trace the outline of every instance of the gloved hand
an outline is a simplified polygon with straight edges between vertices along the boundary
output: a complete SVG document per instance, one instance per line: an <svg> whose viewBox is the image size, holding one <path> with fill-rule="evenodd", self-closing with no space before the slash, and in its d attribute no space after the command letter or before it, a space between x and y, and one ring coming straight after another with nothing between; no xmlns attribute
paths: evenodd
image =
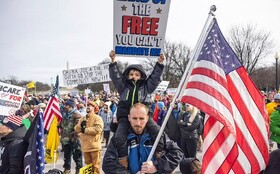
<svg viewBox="0 0 280 174"><path fill-rule="evenodd" d="M84 133L85 133L86 123L87 123L85 119L84 121L83 121L80 123L81 127L81 132Z"/></svg>

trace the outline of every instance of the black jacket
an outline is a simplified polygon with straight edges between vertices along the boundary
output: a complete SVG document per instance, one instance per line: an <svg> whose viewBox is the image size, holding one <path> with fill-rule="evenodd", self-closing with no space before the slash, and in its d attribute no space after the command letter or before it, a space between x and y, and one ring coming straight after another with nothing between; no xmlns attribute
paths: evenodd
<svg viewBox="0 0 280 174"><path fill-rule="evenodd" d="M0 161L1 159L0 166L0 174L22 174L24 170L23 169L23 162L24 158L27 148L26 144L23 141L23 137L25 136L27 129L23 126L19 128L10 133L4 137L1 138L0 145Z"/></svg>
<svg viewBox="0 0 280 174"><path fill-rule="evenodd" d="M167 123L164 130L170 138L172 140L176 142L178 142L180 138L180 129L177 125L177 120L179 120L175 118L173 114L173 113L172 111L171 115L170 115Z"/></svg>
<svg viewBox="0 0 280 174"><path fill-rule="evenodd" d="M197 114L191 125L189 126L187 125L188 121L189 123L190 113L188 112L183 113L185 114L179 115L177 123L180 128L181 136L181 138L185 138L189 139L198 138L198 130L200 122L200 118ZM182 120L183 122L180 121Z"/></svg>
<svg viewBox="0 0 280 174"><path fill-rule="evenodd" d="M142 66L143 65L137 64L131 65L128 67L126 69L122 74L117 66L117 62L116 62L109 64L109 74L112 81L120 96L117 112L117 117L118 119L123 117L126 118L128 117L130 107L134 104L140 102L142 103L149 102L148 94L151 94L157 87L161 81L161 76L163 72L164 65L157 63L156 64L154 68L152 73L150 74L148 78ZM141 75L141 79L137 81L129 80L128 77L129 72L131 69L135 69L140 71Z"/></svg>
<svg viewBox="0 0 280 174"><path fill-rule="evenodd" d="M164 149L161 156L156 160L154 161L153 162L156 167L158 171L157 173L163 174L167 173L171 173L172 171L176 169L183 157L183 154L181 150L177 145L176 143L169 139L167 135L163 134L164 145ZM118 152L116 146L115 140L115 136L113 136L107 149L104 156L103 161L102 168L105 173L106 174L131 174L131 172L130 171L125 169L118 161ZM149 142L152 144L150 144L152 147L153 142Z"/></svg>

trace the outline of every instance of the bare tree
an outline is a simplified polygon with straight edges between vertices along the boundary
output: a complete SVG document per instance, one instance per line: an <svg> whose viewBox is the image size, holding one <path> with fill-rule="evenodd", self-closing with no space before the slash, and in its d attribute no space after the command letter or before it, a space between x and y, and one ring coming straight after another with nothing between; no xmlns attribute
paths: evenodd
<svg viewBox="0 0 280 174"><path fill-rule="evenodd" d="M253 73L251 75L252 80L254 81L256 85L260 90L265 90L263 91L270 90L274 90L275 88L275 70L274 72L275 67L271 66L263 66L265 67L260 67L255 69ZM264 74L270 74L269 76L265 76Z"/></svg>
<svg viewBox="0 0 280 174"><path fill-rule="evenodd" d="M163 77L163 81L164 80L170 81L170 87L177 87L185 70L187 64L189 60L191 51L189 47L181 43L172 42L168 41L165 41L164 48L164 52L166 60ZM154 66L154 65L157 60L158 59L153 59L149 58L149 64L150 66Z"/></svg>
<svg viewBox="0 0 280 174"><path fill-rule="evenodd" d="M274 43L269 32L262 31L258 31L256 25L253 25L249 24L245 26L235 26L230 29L230 35L228 41L231 46L239 59L246 69L249 74L253 74L252 73L260 61L270 54L274 46Z"/></svg>
<svg viewBox="0 0 280 174"><path fill-rule="evenodd" d="M165 53L166 59L169 59L169 61L171 64L173 68L170 68L177 77L182 77L182 76L184 73L186 67L190 59L190 56L191 52L190 48L185 45L184 45L181 43L176 43L166 42L165 45Z"/></svg>

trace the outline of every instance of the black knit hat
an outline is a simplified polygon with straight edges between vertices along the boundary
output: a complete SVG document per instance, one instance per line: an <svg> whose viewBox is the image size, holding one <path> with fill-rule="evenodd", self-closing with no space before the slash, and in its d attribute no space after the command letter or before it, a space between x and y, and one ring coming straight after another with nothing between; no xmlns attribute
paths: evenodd
<svg viewBox="0 0 280 174"><path fill-rule="evenodd" d="M36 105L36 101L34 99L30 99L32 100L29 100L26 104L30 106L33 105L35 106Z"/></svg>

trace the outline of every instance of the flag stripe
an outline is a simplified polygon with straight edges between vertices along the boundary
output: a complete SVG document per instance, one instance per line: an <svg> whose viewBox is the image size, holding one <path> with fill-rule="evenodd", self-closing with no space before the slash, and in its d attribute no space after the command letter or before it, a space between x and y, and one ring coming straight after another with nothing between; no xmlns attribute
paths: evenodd
<svg viewBox="0 0 280 174"><path fill-rule="evenodd" d="M236 107L235 110L234 108L235 112L237 128L236 130L237 138L237 142L241 142L243 143L239 145L242 147L240 147L245 153L246 151L246 156L250 158L250 161L254 161L252 162L255 163L257 162L256 158L260 158L262 157L261 153L256 144L258 142L255 142L248 129L247 128L246 124L243 119ZM247 136L244 136L245 135Z"/></svg>
<svg viewBox="0 0 280 174"><path fill-rule="evenodd" d="M245 172L244 168L240 165L240 161L239 160L235 162L232 168L234 172L232 173L241 174L249 173L249 171L247 172ZM243 162L242 160L241 162Z"/></svg>
<svg viewBox="0 0 280 174"><path fill-rule="evenodd" d="M255 152L249 156L254 156L258 158L258 162L257 164L254 160L250 161L252 166L253 171L254 170L258 172L261 167L263 169L265 166L264 157L268 155L268 151L264 151L263 153L257 153L263 157L258 157L258 155L255 155L259 149L263 149L267 147L268 147L268 143L265 138L262 138L265 136L261 130L266 130L266 129L265 125L260 123L264 123L264 120L256 120L257 118L259 119L264 117L260 117L258 113L258 108L250 101L245 101L246 98L248 100L252 98L247 94L244 93L244 89L241 89L242 84L236 85L239 81L236 79L240 79L235 76L235 80L234 82L237 87L239 88L231 87L231 91L233 100L239 101L236 106L239 111L241 115L246 115L246 117L241 117L238 119L243 119L247 128L249 132L249 134L244 134L240 133L237 140L241 142L250 138L252 138L257 147L256 148L252 148L252 142L250 142L250 147L246 148L245 154L250 152L249 149L250 148ZM229 86L234 86L233 82L229 78L228 80ZM242 150L245 147L247 143L243 142L244 147L241 146ZM251 108L249 113L249 111L247 107L251 102L250 106ZM239 95L239 90L243 91L243 93ZM247 130L243 128L242 131L243 131ZM249 135L245 137L243 135ZM255 135L253 136L250 135Z"/></svg>
<svg viewBox="0 0 280 174"><path fill-rule="evenodd" d="M244 171L244 173L250 173L251 171L251 166L248 160L248 159L240 148L240 146L238 146L239 150L238 162L235 164L234 164L233 168L235 172L236 170L236 173L243 173L240 171Z"/></svg>
<svg viewBox="0 0 280 174"><path fill-rule="evenodd" d="M231 156L230 160L238 158L237 157L236 153L231 153L229 152L233 150L237 151L237 147L235 142L234 144L234 139L231 135L229 131L221 124L213 118L209 118L205 124L205 133L206 131L207 133L209 129L209 134L205 134L205 140L203 146L205 146L204 150L205 149L207 149L206 155L203 156L203 173L229 173L229 170L231 170L231 166L230 163L227 158L223 161L219 161L221 162L219 164L215 164L215 160L212 161L213 157L220 153L216 153L219 152L225 156L230 155L232 155ZM209 166L208 165L212 167L208 167L206 171L205 166ZM217 158L221 159L225 159L223 158L217 157ZM231 147L236 146L236 149ZM215 139L217 141L212 141ZM212 126L212 125L216 125L217 126ZM211 129L216 129L214 130L210 130ZM216 150L219 149L219 151ZM218 148L221 147L220 149ZM208 164L210 163L211 165Z"/></svg>
<svg viewBox="0 0 280 174"><path fill-rule="evenodd" d="M10 115L12 116L8 116L8 120L19 126L21 125L22 121L22 117L18 116Z"/></svg>
<svg viewBox="0 0 280 174"><path fill-rule="evenodd" d="M256 146L256 145L253 139L253 137L249 136L246 137L247 139L247 142L244 136L242 135L241 131L237 126L237 142L240 142L240 148L246 156L248 158L251 168L251 169L260 170L260 164L259 166L257 158L261 158L261 155L258 149L254 147ZM250 145L247 143L248 139L253 140L250 143ZM257 154L260 154L260 156L255 155ZM241 143L242 141L242 145ZM255 152L257 153L254 153ZM251 171L250 172L251 174Z"/></svg>
<svg viewBox="0 0 280 174"><path fill-rule="evenodd" d="M263 118L262 113L259 112L259 109L249 92L250 90L253 91L253 88L249 89L249 91L247 90L248 86L244 86L244 85L241 78L240 77L236 72L234 72L227 76L232 78L228 78L228 81L229 87L232 87L232 90L230 90L230 94L232 97L239 97L234 99L237 99L242 102L235 103L240 107L238 108L245 108L243 109L238 109L244 111L242 114L250 115L252 120L257 127L256 128L259 132L261 137L267 139L267 134L263 133L266 131L259 131L260 130L268 130L266 127L265 121ZM264 105L264 100L262 104ZM234 81L232 80L233 78L234 80Z"/></svg>
<svg viewBox="0 0 280 174"><path fill-rule="evenodd" d="M223 145L225 144L229 145L228 146L226 150L228 151L222 150L223 154L224 155L226 156L224 161L220 166L216 173L229 173L229 172L232 168L232 163L233 163L237 160L238 156L238 148L235 140L231 133L230 133L226 139L225 137L225 140L222 146L221 145L221 149L223 149ZM225 132L224 130L223 132ZM227 152L229 153L226 153Z"/></svg>
<svg viewBox="0 0 280 174"><path fill-rule="evenodd" d="M247 91L250 95L256 105L259 112L260 112L260 116L266 121L269 121L264 119L268 119L268 118L264 116L267 115L267 111L265 107L263 97L259 97L257 96L262 96L259 90L256 90L257 88L250 78L247 74L243 66L242 68L237 69L237 72L240 77L243 77L239 80L241 80L243 84L249 84L245 87L248 89ZM270 125L266 125L268 129L268 127ZM269 123L267 122L266 122L264 123Z"/></svg>
<svg viewBox="0 0 280 174"><path fill-rule="evenodd" d="M220 85L226 88L227 84L226 79L225 81L224 76L222 76L215 71L209 68L212 66L214 66L214 68L216 68L215 64L211 63L208 64L210 65L207 69L203 67L198 67L193 69L192 74L193 75L198 74L211 78L217 82L221 84ZM199 64L197 65L202 64L209 63L205 61L205 62L202 61L198 63Z"/></svg>
<svg viewBox="0 0 280 174"><path fill-rule="evenodd" d="M191 89L189 88L197 89L206 93L210 95L211 96L218 96L214 98L216 99L221 103L227 108L227 110L231 111L232 114L231 108L231 104L224 95L212 87L208 85L206 85L202 82L192 82L190 81L187 86L187 88ZM202 79L201 77L200 79Z"/></svg>
<svg viewBox="0 0 280 174"><path fill-rule="evenodd" d="M44 114L44 128L47 130L49 130L51 123L55 115L58 119L58 121L61 121L62 117L59 107L59 104L57 96L56 95L52 97L49 101Z"/></svg>
<svg viewBox="0 0 280 174"><path fill-rule="evenodd" d="M226 125L231 132L235 132L233 125L234 125L231 114L223 104L219 102L214 98L206 93L205 92L194 89L187 89L185 90L188 94L188 96L184 96L183 95L182 100L195 106L199 106L200 110L205 111L207 111L208 114L214 117ZM214 104L211 104L211 100L215 100L213 103ZM205 97L200 97L203 96ZM218 109L221 108L223 109ZM224 119L227 118L229 119Z"/></svg>

